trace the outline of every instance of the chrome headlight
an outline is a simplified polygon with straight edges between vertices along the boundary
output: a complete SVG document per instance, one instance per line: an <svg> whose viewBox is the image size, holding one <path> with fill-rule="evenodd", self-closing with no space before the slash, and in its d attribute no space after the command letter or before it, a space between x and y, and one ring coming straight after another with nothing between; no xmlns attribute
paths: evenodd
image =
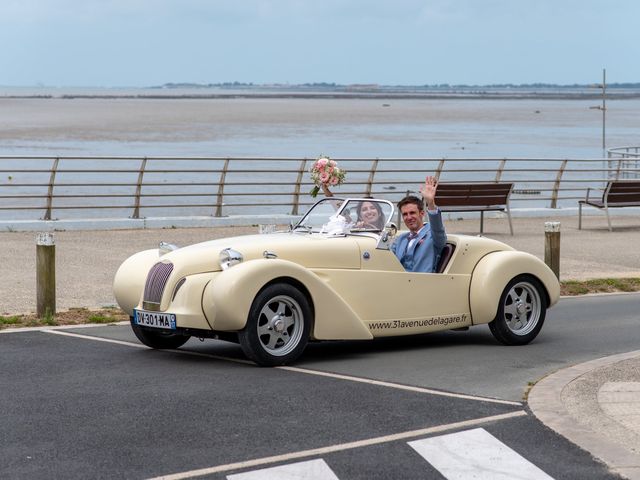
<svg viewBox="0 0 640 480"><path fill-rule="evenodd" d="M178 249L179 247L173 244L162 241L161 241L158 248L159 250L159 256L161 256Z"/></svg>
<svg viewBox="0 0 640 480"><path fill-rule="evenodd" d="M242 262L243 261L243 257L241 253L231 248L225 248L220 252L219 257L219 262L223 271L229 268Z"/></svg>

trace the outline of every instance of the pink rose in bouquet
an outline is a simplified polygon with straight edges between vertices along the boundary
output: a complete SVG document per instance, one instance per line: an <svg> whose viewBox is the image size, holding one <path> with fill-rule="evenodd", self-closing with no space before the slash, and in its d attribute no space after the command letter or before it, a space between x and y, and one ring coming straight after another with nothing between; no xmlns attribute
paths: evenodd
<svg viewBox="0 0 640 480"><path fill-rule="evenodd" d="M345 181L346 172L338 167L337 162L325 156L321 156L313 165L310 170L311 176L314 186L310 193L312 197L316 197L320 189L324 185L336 186L341 184Z"/></svg>

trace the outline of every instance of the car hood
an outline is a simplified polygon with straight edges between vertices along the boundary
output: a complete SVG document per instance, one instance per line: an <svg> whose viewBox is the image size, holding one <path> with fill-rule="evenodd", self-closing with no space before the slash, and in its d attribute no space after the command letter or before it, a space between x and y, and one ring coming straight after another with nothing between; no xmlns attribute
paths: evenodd
<svg viewBox="0 0 640 480"><path fill-rule="evenodd" d="M170 252L160 257L160 262L171 262L174 266L174 270L179 270L182 276L198 273L217 271L221 270L219 262L219 253L226 248L230 248L242 254L244 262L256 259L263 259L265 251L275 255L280 259L291 261L309 268L340 269L355 269L360 268L360 247L355 238L348 236L329 236L305 233L282 232L281 233L239 236L208 241L184 247ZM376 247L374 238L369 238L373 247Z"/></svg>

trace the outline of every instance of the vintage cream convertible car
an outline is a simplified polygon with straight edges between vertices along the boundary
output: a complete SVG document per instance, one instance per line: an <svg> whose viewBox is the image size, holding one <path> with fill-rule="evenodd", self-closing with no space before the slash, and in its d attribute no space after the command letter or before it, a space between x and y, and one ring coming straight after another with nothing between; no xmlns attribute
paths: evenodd
<svg viewBox="0 0 640 480"><path fill-rule="evenodd" d="M363 339L424 333L487 324L498 342L509 345L527 344L537 336L543 324L547 308L556 303L559 297L559 284L553 272L536 257L485 237L451 235L438 263L438 273L407 273L390 249L396 229L391 221L395 207L386 200L330 198L318 201L301 220L287 231L219 239L180 248L162 243L159 248L140 252L127 259L116 272L113 292L121 308L130 314L133 331L139 340L149 347L163 349L179 348L191 337L216 338L238 342L246 356L262 366L282 365L298 358L310 340ZM356 216L364 202L374 204L383 217L378 226L364 223Z"/></svg>

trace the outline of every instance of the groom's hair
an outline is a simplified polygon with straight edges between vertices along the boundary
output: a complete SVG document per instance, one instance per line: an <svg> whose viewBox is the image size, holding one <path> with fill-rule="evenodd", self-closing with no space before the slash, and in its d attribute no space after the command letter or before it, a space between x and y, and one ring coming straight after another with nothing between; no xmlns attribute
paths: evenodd
<svg viewBox="0 0 640 480"><path fill-rule="evenodd" d="M422 199L416 196L412 195L408 195L402 199L398 202L397 206L399 210L405 205L410 204L415 204L420 211L424 210L424 203Z"/></svg>

